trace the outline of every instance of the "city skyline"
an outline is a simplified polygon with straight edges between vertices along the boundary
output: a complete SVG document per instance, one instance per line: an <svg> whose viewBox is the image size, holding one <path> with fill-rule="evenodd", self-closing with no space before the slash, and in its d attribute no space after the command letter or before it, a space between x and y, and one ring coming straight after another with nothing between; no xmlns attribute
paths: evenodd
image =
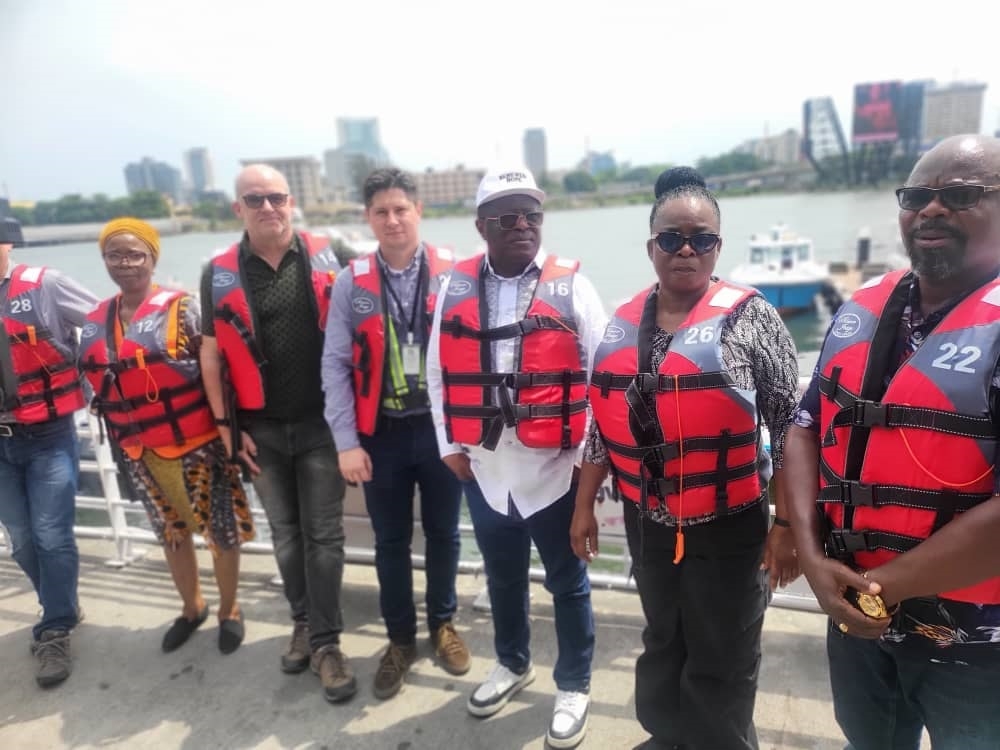
<svg viewBox="0 0 1000 750"><path fill-rule="evenodd" d="M595 13L581 13L578 4L511 2L507 13L526 22L519 32L506 23L482 24L464 3L440 2L434 14L410 4L389 2L380 7L312 8L291 0L274 19L255 11L255 0L198 4L185 0L155 9L114 2L80 6L67 0L43 0L6 7L0 38L10 72L5 100L10 102L0 146L0 193L15 201L52 199L69 192L123 194L122 166L145 156L180 167L185 150L202 145L212 154L216 187L229 192L241 160L252 154L321 156L337 144L337 118L378 117L382 141L396 165L409 170L488 167L500 160L520 161L525 128L545 128L549 169L572 168L590 150L613 153L619 164L686 163L728 151L750 139L802 128L802 101L830 95L847 130L854 83L898 79L973 80L987 84L981 133L1000 128L1000 72L992 59L988 23L963 28L962 54L916 53L928 27L917 6L904 17L893 9L844 1L819 29L808 24L797 3L775 2L765 12L734 3L721 27L697 8L652 6L627 0ZM335 42L294 44L290 54L285 40L303 24ZM460 32L430 24L430 15L446 14ZM569 39L566 12L572 8L574 34ZM810 50L804 62L791 56L803 47ZM418 39L420 54L386 52L411 49ZM36 40L45 38L45 55L38 54Z"/></svg>

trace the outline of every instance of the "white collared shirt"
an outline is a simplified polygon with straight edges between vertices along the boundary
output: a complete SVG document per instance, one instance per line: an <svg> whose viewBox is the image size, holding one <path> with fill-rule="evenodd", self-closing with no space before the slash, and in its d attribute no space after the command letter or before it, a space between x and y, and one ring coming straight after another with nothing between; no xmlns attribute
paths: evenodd
<svg viewBox="0 0 1000 750"><path fill-rule="evenodd" d="M547 507L564 495L570 488L574 466L578 464L582 449L538 449L525 447L516 435L516 428L504 428L495 451L449 443L444 425L442 384L440 358L440 328L443 305L438 303L427 350L427 382L440 453L444 456L464 451L469 454L472 470L487 502L497 512L508 515L512 503L521 517L526 518ZM582 274L576 273L573 284L573 307L579 333L579 343L587 364L588 377L593 365L594 354L603 336L608 321L603 305L593 285ZM501 278L486 263L487 282L499 284L497 310L490 312L488 326L497 327L516 322L524 316L518 314L519 283L531 269L541 269L547 254L540 248L534 260L517 278ZM494 368L500 372L514 372L516 344L514 339L506 339L494 343ZM447 281L440 290L439 301L447 295Z"/></svg>

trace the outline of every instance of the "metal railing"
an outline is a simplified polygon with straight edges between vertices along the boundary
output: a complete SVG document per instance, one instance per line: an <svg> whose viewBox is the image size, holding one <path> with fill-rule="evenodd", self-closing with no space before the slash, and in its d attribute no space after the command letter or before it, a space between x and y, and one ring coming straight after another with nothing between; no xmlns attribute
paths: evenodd
<svg viewBox="0 0 1000 750"><path fill-rule="evenodd" d="M81 472L99 476L102 496L79 494L76 503L78 510L99 511L106 515L107 524L78 524L73 529L80 538L106 539L112 543L113 553L105 562L108 566L123 567L144 556L149 546L159 544L154 534L144 523L146 515L142 506L123 497L120 488L118 471L106 438L102 440L97 417L81 411L77 423L82 449ZM592 565L590 572L591 586L596 589L635 590L635 583L631 576L632 562L626 541L620 505L612 499L610 483L601 488L597 507L602 549L598 564ZM368 518L366 514L360 488L349 488L345 503L345 559L351 563L374 565L374 547ZM809 587L801 577L794 585L775 592L772 602L775 606L819 612L819 607ZM246 489L259 539L243 544L243 552L273 554L273 547L266 533L266 515L250 483ZM478 559L466 557L459 562L460 573L484 574L483 563ZM463 522L459 527L464 542L471 543L478 555L471 524ZM536 561L530 570L531 580L544 581L544 570ZM414 550L418 547L417 539L422 538L419 520L415 524ZM414 551L413 560L415 566L424 567L424 557ZM196 534L196 545L204 547L204 540ZM0 526L0 548L5 541ZM533 562L538 560L537 554L533 554Z"/></svg>

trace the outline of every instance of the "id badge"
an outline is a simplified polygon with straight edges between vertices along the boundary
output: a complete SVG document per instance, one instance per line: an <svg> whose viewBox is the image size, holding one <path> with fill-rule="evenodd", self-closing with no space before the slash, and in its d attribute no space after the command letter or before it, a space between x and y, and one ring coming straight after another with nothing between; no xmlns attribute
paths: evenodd
<svg viewBox="0 0 1000 750"><path fill-rule="evenodd" d="M421 358L421 347L416 344L402 344L401 351L403 370L404 374L410 376L417 376L420 374Z"/></svg>

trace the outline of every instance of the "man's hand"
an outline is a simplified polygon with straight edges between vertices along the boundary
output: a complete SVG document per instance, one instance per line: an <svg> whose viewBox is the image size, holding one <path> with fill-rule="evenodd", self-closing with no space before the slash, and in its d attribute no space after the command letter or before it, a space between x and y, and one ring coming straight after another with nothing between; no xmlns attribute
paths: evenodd
<svg viewBox="0 0 1000 750"><path fill-rule="evenodd" d="M360 446L351 449L340 451L338 457L340 471L346 481L355 484L371 481L372 475L372 465L370 455Z"/></svg>
<svg viewBox="0 0 1000 750"><path fill-rule="evenodd" d="M593 508L576 504L570 528L570 540L573 551L579 559L589 564L598 554L598 526Z"/></svg>
<svg viewBox="0 0 1000 750"><path fill-rule="evenodd" d="M861 574L844 564L832 559L817 556L811 560L802 562L802 569L821 607L832 619L834 623L844 633L860 638L875 639L881 636L891 622L891 618L874 619L867 616L854 607L845 597L848 587L872 594L880 594L881 586L877 583L863 578Z"/></svg>
<svg viewBox="0 0 1000 750"><path fill-rule="evenodd" d="M255 461L257 453L256 445L247 432L241 430L241 447L236 456L237 461L241 462L247 469L252 477L260 474L261 470ZM220 426L218 429L225 448L227 458L232 457L232 437L230 428L226 426Z"/></svg>
<svg viewBox="0 0 1000 750"><path fill-rule="evenodd" d="M461 481L470 481L474 478L469 457L465 452L449 454L441 459L456 476Z"/></svg>
<svg viewBox="0 0 1000 750"><path fill-rule="evenodd" d="M761 568L769 571L770 587L772 591L779 586L783 587L794 581L800 574L799 564L796 555L793 536L790 528L774 525L767 536Z"/></svg>

